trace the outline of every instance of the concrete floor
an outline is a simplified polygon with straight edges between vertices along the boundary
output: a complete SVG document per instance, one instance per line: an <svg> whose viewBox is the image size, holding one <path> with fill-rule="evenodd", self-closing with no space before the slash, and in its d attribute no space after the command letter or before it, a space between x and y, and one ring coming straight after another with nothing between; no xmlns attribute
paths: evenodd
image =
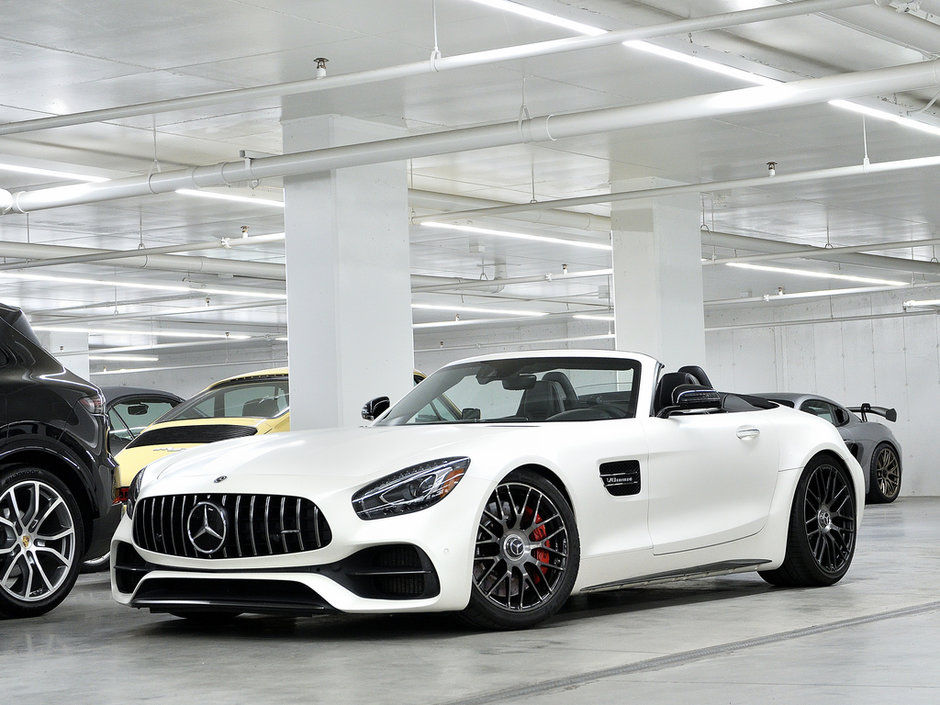
<svg viewBox="0 0 940 705"><path fill-rule="evenodd" d="M4 702L125 704L129 702L268 703L406 703L463 705L493 703L686 703L700 705L739 703L940 703L940 498L903 498L891 506L868 506L854 564L845 579L831 589L771 589L756 575L732 576L574 599L562 613L538 629L512 633L471 633L440 616L329 616L305 619L241 618L222 630L200 629L178 619L120 607L111 601L105 575L82 576L74 592L58 609L40 619L0 622L0 689Z"/></svg>

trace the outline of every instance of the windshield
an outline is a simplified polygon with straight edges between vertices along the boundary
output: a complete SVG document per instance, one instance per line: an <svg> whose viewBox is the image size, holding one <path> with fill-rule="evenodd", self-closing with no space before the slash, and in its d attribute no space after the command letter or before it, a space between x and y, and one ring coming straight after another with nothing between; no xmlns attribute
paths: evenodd
<svg viewBox="0 0 940 705"><path fill-rule="evenodd" d="M608 358L545 357L539 358L493 360L461 364L445 368L433 374L416 387L397 404L375 425L440 424L478 422L500 422L517 423L555 421L584 421L635 417L639 379L639 364L636 360Z"/></svg>
<svg viewBox="0 0 940 705"><path fill-rule="evenodd" d="M289 406L288 379L284 378L261 378L225 384L203 392L177 406L158 421L189 420L211 418L272 418L286 412Z"/></svg>

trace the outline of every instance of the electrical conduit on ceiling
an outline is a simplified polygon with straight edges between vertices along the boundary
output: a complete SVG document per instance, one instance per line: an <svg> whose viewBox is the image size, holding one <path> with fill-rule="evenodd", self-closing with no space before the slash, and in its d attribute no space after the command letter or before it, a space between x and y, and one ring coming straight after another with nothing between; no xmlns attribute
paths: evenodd
<svg viewBox="0 0 940 705"><path fill-rule="evenodd" d="M564 115L548 115L530 119L341 146L270 157L165 172L98 183L76 184L13 194L0 190L0 211L21 213L50 208L170 192L182 188L198 188L312 173L357 166L530 142L546 141L648 125L820 103L833 99L906 90L940 84L940 59L893 67L790 82L778 85L752 87L632 106L602 109Z"/></svg>
<svg viewBox="0 0 940 705"><path fill-rule="evenodd" d="M676 34L685 34L820 12L828 10L871 4L872 0L804 0L795 2L680 20L657 25L607 32L600 30L597 35L548 41L445 57L433 55L430 60L359 72L199 95L13 122L0 125L0 135L6 135L200 107L239 100L284 96L381 82L418 75L611 45L630 40L639 40Z"/></svg>

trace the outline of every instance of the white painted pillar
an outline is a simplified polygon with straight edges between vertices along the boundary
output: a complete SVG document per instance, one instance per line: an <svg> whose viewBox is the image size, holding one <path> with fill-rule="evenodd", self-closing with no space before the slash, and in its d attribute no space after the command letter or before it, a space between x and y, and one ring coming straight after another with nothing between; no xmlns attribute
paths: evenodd
<svg viewBox="0 0 940 705"><path fill-rule="evenodd" d="M68 370L86 380L90 379L88 333L49 331L41 331L36 333L43 347L47 350Z"/></svg>
<svg viewBox="0 0 940 705"><path fill-rule="evenodd" d="M704 365L705 357L700 221L697 196L685 195L645 201L614 202L611 215L616 349L648 353L663 362L670 372L685 364ZM612 184L613 191L638 187L635 182ZM663 185L643 182L646 187Z"/></svg>
<svg viewBox="0 0 940 705"><path fill-rule="evenodd" d="M363 425L360 413L364 401L387 394L394 402L412 387L413 349L409 269L406 165L398 161L285 179L285 212L289 355L292 430ZM311 115L310 97L303 96L285 100L282 120L284 153L398 136L399 130L337 115Z"/></svg>

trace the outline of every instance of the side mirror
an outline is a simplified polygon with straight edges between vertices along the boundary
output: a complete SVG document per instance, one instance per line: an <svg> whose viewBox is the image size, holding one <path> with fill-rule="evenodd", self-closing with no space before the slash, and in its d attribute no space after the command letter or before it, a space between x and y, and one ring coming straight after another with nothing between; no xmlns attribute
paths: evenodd
<svg viewBox="0 0 940 705"><path fill-rule="evenodd" d="M141 415L145 415L149 410L149 406L145 403L141 402L139 403L133 404L127 407L127 413L132 416Z"/></svg>
<svg viewBox="0 0 940 705"><path fill-rule="evenodd" d="M722 397L716 390L689 385L682 385L676 389L673 395L674 404L664 408L657 414L661 418L666 418L675 414L703 412L722 409Z"/></svg>
<svg viewBox="0 0 940 705"><path fill-rule="evenodd" d="M380 396L366 402L362 408L361 415L363 419L371 421L382 415L390 406L390 399L386 396Z"/></svg>

